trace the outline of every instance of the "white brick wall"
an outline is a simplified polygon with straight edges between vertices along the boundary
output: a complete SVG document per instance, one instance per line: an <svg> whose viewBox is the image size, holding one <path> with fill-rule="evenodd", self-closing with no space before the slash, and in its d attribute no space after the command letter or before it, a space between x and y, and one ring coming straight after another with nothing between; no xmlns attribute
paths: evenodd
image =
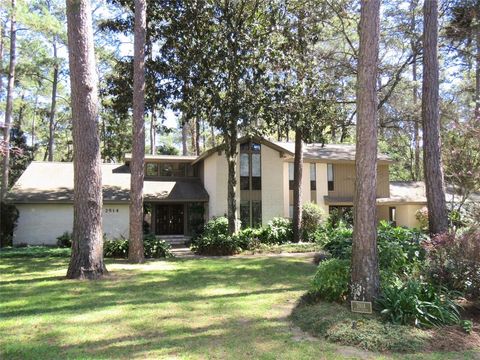
<svg viewBox="0 0 480 360"><path fill-rule="evenodd" d="M19 218L14 232L13 245L25 244L34 245L55 245L57 241L56 238L66 231L71 232L73 225L73 204L55 204L17 204L16 206L19 211ZM110 237L128 236L129 224L129 209L128 204L105 204L103 211L103 231Z"/></svg>

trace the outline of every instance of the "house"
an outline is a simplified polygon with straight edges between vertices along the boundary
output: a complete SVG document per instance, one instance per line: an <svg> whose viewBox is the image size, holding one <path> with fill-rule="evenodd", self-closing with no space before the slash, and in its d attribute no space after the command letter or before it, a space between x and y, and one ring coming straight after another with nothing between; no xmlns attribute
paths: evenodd
<svg viewBox="0 0 480 360"><path fill-rule="evenodd" d="M146 213L145 222L149 232L164 237L182 237L190 235L209 218L225 215L227 211L227 161L220 145L197 156L146 155L144 201ZM293 206L293 173L294 143L268 141L262 138L243 138L238 141L237 204L239 217L244 226L257 226L268 222L275 217L291 217ZM20 215L13 239L13 244L55 244L57 236L72 229L73 217L73 163L32 162L8 194L7 200L16 205ZM355 176L355 145L333 145L309 144L304 147L304 174L302 184L302 199L304 203L311 202L318 204L326 213L336 210L342 212L352 210ZM378 154L377 214L379 219L394 221L399 225L413 227L417 225L415 217L416 211L426 205L424 183L389 182L389 166L393 163L385 154ZM130 154L126 154L124 164L102 164L104 208L103 221L104 231L108 237L128 236L129 219Z"/></svg>

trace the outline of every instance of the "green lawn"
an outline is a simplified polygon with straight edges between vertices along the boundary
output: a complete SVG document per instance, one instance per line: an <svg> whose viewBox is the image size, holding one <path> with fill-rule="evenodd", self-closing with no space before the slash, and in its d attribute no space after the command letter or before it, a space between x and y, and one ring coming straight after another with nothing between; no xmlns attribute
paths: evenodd
<svg viewBox="0 0 480 360"><path fill-rule="evenodd" d="M152 261L142 265L130 265L120 261L108 261L110 276L103 280L94 282L63 280L68 260L60 257L0 258L0 359L116 359L120 358L241 359L333 359L366 357L371 358L388 358L310 338L293 327L287 318L295 302L306 289L315 268L308 260L290 257L278 258L255 258ZM473 354L431 354L415 358L468 358Z"/></svg>

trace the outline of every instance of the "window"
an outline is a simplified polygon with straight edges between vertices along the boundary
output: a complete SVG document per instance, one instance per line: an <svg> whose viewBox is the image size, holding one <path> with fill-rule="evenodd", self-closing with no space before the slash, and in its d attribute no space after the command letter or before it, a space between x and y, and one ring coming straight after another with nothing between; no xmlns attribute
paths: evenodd
<svg viewBox="0 0 480 360"><path fill-rule="evenodd" d="M312 191L316 191L316 164L314 163L310 163L310 190Z"/></svg>
<svg viewBox="0 0 480 360"><path fill-rule="evenodd" d="M261 190L261 156L259 153L255 153L251 155L252 163L252 190Z"/></svg>
<svg viewBox="0 0 480 360"><path fill-rule="evenodd" d="M328 191L334 191L334 173L333 164L327 164L327 175L328 187Z"/></svg>
<svg viewBox="0 0 480 360"><path fill-rule="evenodd" d="M240 215L241 227L244 228L249 227L250 225L250 202L248 201L241 201L240 206Z"/></svg>
<svg viewBox="0 0 480 360"><path fill-rule="evenodd" d="M240 181L241 199L243 199L240 203L240 218L243 227L255 227L261 225L262 212L261 205L261 195L260 191L262 186L261 183L261 144L248 141L240 144Z"/></svg>
<svg viewBox="0 0 480 360"><path fill-rule="evenodd" d="M247 153L241 153L240 156L240 189L243 190L249 190L249 178L250 174L249 159L249 154Z"/></svg>
<svg viewBox="0 0 480 360"><path fill-rule="evenodd" d="M288 163L289 177L289 190L293 190L294 188L294 163Z"/></svg>
<svg viewBox="0 0 480 360"><path fill-rule="evenodd" d="M147 163L146 166L146 176L158 176L158 164L154 163Z"/></svg>
<svg viewBox="0 0 480 360"><path fill-rule="evenodd" d="M337 224L341 221L345 222L347 224L353 225L353 206L329 206L329 214L330 220L333 226L337 226Z"/></svg>
<svg viewBox="0 0 480 360"><path fill-rule="evenodd" d="M252 227L257 227L261 226L262 222L262 210L261 201L252 201Z"/></svg>
<svg viewBox="0 0 480 360"><path fill-rule="evenodd" d="M396 207L390 207L389 210L389 221L393 224L391 225L396 226Z"/></svg>

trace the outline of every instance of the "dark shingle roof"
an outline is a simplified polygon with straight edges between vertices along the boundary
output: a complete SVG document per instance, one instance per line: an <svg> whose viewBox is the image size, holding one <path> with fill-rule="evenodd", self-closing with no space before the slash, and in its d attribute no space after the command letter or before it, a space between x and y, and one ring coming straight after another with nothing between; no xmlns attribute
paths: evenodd
<svg viewBox="0 0 480 360"><path fill-rule="evenodd" d="M73 202L73 163L37 162L32 162L9 192L7 196L7 201L18 203ZM208 194L199 179L194 178L178 179L173 179L168 181L144 181L144 200L159 201L208 201ZM101 164L104 202L129 202L130 176L128 167L120 164Z"/></svg>

